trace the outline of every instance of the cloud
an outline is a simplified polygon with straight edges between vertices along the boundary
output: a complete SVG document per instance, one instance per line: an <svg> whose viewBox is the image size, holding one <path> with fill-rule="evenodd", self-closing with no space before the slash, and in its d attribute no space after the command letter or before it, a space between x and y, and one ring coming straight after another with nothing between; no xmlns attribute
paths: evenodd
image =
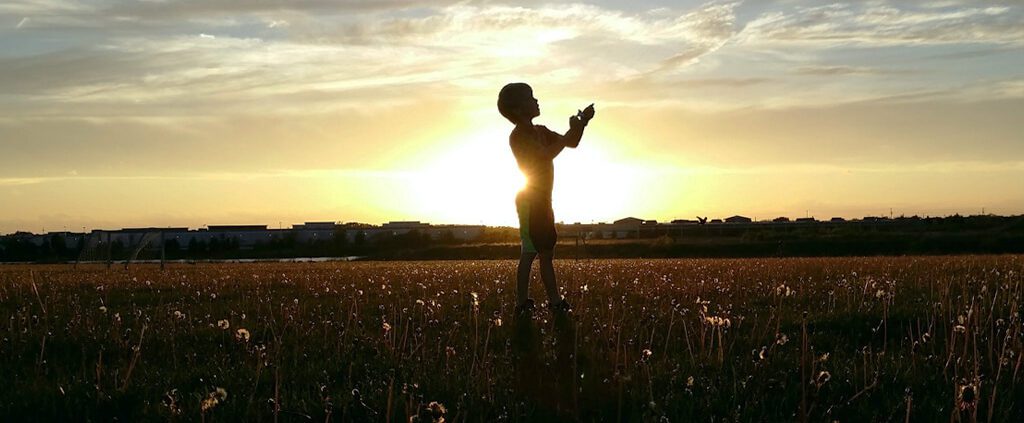
<svg viewBox="0 0 1024 423"><path fill-rule="evenodd" d="M1018 6L973 7L965 3L918 2L843 4L815 7L777 7L775 12L762 12L752 3L715 1L689 8L665 8L639 13L594 5L538 3L514 6L496 2L341 1L213 1L111 3L15 2L6 12L47 11L27 27L39 32L78 19L77 27L66 28L62 48L14 50L0 57L0 113L10 117L148 118L171 117L208 118L249 114L300 114L382 109L430 96L457 102L490 104L493 88L513 79L525 79L547 90L587 98L599 93L604 104L635 102L638 107L680 102L714 111L747 107L780 107L918 96L923 92L955 90L965 82L938 78L933 69L908 59L897 65L872 63L859 56L823 55L823 47L921 46L930 43L957 43L973 46L986 39L1003 52L1021 39L1019 27L999 32L1022 14ZM1017 90L992 85L993 97ZM32 46L30 34L12 42ZM907 79L909 75L929 74L928 78ZM971 32L960 39L957 31Z"/></svg>
<svg viewBox="0 0 1024 423"><path fill-rule="evenodd" d="M722 46L734 33L736 2L712 3L687 11L635 14L583 4L523 6L461 4L423 9L418 13L358 18L340 13L349 9L404 8L419 4L412 2L308 2L288 3L266 2L161 2L72 9L52 19L79 19L93 27L77 27L100 41L32 54L0 56L0 90L17 97L0 102L0 110L24 116L80 116L83 110L102 115L142 116L184 112L184 107L198 116L213 114L335 110L342 104L370 106L392 102L409 92L448 87L459 87L465 96L467 88L501 84L510 75L533 75L532 82L550 86L567 85L586 73L596 80L613 80L657 68L659 73L675 71ZM160 24L173 31L147 29L134 18L166 8L177 8ZM250 18L227 14L261 12L280 8L288 13L287 25L268 15ZM226 13L221 20L236 30L196 23L199 16L210 18L212 10ZM628 48L647 49L650 59L639 60ZM664 60L672 51L683 52L687 60ZM605 48L610 45L622 46L610 52Z"/></svg>
<svg viewBox="0 0 1024 423"><path fill-rule="evenodd" d="M824 65L810 65L806 66L802 66L794 70L794 73L799 75L824 76L857 75L865 76L872 75L891 75L896 74L917 73L913 71L885 69L864 66Z"/></svg>
<svg viewBox="0 0 1024 423"><path fill-rule="evenodd" d="M847 45L871 46L964 44L975 43L1024 45L1024 26L1020 25L1022 14L1019 7L1002 6L994 7L966 7L898 8L884 2L874 2L862 5L844 4L810 7L798 7L791 11L766 13L748 23L739 37L744 43L765 45L796 44L825 47Z"/></svg>

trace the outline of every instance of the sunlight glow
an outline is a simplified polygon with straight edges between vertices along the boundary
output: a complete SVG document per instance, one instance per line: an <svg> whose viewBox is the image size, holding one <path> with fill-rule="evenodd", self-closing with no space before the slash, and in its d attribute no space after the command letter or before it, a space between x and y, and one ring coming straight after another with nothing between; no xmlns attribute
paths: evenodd
<svg viewBox="0 0 1024 423"><path fill-rule="evenodd" d="M515 195L525 185L526 179L519 170L506 142L508 125L499 125L464 137L452 148L440 152L423 167L411 172L414 176L410 181L412 197L408 201L408 206L441 223L456 222L493 224L514 226L518 224L514 206ZM557 221L569 222L611 221L625 216L644 185L643 171L615 162L605 150L600 139L592 137L577 149L566 149L555 161L555 185L552 199Z"/></svg>

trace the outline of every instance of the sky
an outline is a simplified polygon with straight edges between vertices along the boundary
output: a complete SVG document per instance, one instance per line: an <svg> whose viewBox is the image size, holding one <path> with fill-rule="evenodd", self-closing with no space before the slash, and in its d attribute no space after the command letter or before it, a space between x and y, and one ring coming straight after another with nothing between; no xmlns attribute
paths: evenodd
<svg viewBox="0 0 1024 423"><path fill-rule="evenodd" d="M662 220L708 216L855 218L870 215L1024 214L1024 6L1016 1L695 1L605 0L591 3L550 1L280 0L107 1L6 0L0 4L0 233L105 228L264 224L287 227L305 221L417 221L515 226L514 194L523 181L507 143L511 125L496 112L496 95L505 82L531 83L543 114L534 121L560 132L568 129L568 117L592 102L598 111L578 149L566 149L555 161L555 219L567 222L608 222L628 216Z"/></svg>

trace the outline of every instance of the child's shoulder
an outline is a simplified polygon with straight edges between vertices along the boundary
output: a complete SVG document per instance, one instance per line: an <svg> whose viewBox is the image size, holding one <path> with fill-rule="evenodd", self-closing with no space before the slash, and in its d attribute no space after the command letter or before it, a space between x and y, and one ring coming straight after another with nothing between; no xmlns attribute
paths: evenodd
<svg viewBox="0 0 1024 423"><path fill-rule="evenodd" d="M509 136L510 142L532 140L536 138L536 131L535 127L523 126L516 125L512 130Z"/></svg>

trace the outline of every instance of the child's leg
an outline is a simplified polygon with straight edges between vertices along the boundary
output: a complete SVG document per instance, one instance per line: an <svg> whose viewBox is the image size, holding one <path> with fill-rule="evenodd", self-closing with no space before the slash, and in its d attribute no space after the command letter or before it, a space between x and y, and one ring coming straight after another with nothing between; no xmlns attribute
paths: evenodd
<svg viewBox="0 0 1024 423"><path fill-rule="evenodd" d="M529 298L528 294L531 270L533 261L537 254L538 253L526 252L522 252L517 271L517 304L521 305Z"/></svg>
<svg viewBox="0 0 1024 423"><path fill-rule="evenodd" d="M540 261L540 270L541 278L543 282L549 299L549 303L553 305L558 303L561 301L561 297L559 293L553 267L553 256L552 252L539 253Z"/></svg>

